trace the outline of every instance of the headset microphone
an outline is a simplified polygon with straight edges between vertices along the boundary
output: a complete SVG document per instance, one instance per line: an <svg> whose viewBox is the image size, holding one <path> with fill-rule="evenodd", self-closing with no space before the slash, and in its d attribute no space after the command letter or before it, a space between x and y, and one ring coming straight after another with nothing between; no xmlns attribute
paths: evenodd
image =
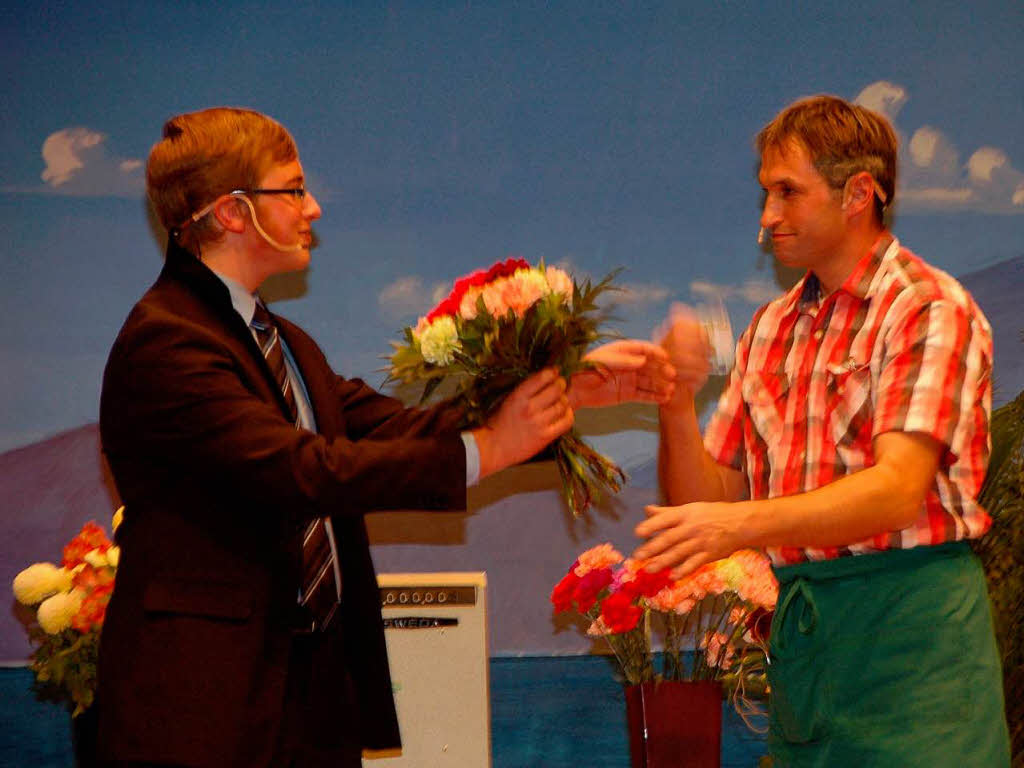
<svg viewBox="0 0 1024 768"><path fill-rule="evenodd" d="M759 230L757 237L757 241L758 245L763 245L765 238L765 229L762 225Z"/></svg>
<svg viewBox="0 0 1024 768"><path fill-rule="evenodd" d="M244 201L250 210L252 222L260 236L272 247L282 252L293 252L303 250L307 247L301 241L293 245L284 245L278 242L266 233L261 226L259 222L253 205L250 199L246 196L242 194L236 194L235 197Z"/></svg>

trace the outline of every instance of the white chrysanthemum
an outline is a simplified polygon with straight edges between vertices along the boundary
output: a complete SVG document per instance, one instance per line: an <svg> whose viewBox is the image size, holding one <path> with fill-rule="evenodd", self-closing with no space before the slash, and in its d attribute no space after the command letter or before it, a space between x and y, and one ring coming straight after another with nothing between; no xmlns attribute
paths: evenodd
<svg viewBox="0 0 1024 768"><path fill-rule="evenodd" d="M436 319L425 329L420 337L420 351L425 361L437 365L447 365L454 361L454 352L459 348L458 335L454 319L450 316L446 315Z"/></svg>
<svg viewBox="0 0 1024 768"><path fill-rule="evenodd" d="M35 563L17 574L13 582L13 591L18 602L27 605L33 605L40 602L54 593L67 589L70 585L70 574L51 563Z"/></svg>
<svg viewBox="0 0 1024 768"><path fill-rule="evenodd" d="M123 504L117 509L113 515L112 520L111 528L112 532L116 532L117 528L119 527L123 520L124 510L125 508Z"/></svg>
<svg viewBox="0 0 1024 768"><path fill-rule="evenodd" d="M81 606L82 598L81 592L77 589L69 592L60 592L44 600L38 609L37 616L41 628L48 634L58 634L71 625L71 621Z"/></svg>

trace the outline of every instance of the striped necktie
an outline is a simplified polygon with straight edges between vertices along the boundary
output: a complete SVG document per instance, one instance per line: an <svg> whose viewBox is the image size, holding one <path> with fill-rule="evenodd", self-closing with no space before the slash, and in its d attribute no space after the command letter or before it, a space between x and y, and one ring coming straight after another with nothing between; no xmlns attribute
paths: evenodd
<svg viewBox="0 0 1024 768"><path fill-rule="evenodd" d="M305 608L310 620L309 625L301 628L315 630L325 628L333 616L340 601L340 574L336 569L332 536L328 518L317 518L309 524L303 536L302 551L302 577L299 604ZM262 301L257 301L251 325L262 352L283 394L293 425L300 426L298 410L281 344L278 330Z"/></svg>
<svg viewBox="0 0 1024 768"><path fill-rule="evenodd" d="M268 311L261 301L257 301L251 324L264 357L283 395L293 424L298 425L298 410L280 341L279 332Z"/></svg>

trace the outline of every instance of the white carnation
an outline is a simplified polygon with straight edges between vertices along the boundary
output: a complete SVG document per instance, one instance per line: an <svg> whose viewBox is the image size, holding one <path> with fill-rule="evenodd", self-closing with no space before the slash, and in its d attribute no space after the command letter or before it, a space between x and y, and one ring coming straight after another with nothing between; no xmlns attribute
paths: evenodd
<svg viewBox="0 0 1024 768"><path fill-rule="evenodd" d="M445 315L436 319L425 329L420 337L420 351L425 361L437 365L447 365L454 361L454 352L459 348L458 335L454 319L450 316Z"/></svg>
<svg viewBox="0 0 1024 768"><path fill-rule="evenodd" d="M38 609L37 616L41 628L48 634L58 634L71 625L71 621L81 606L82 596L79 590L73 590L69 592L60 592L44 600Z"/></svg>
<svg viewBox="0 0 1024 768"><path fill-rule="evenodd" d="M13 591L18 602L27 605L33 605L40 602L54 593L68 588L71 575L51 563L35 563L17 574L13 582Z"/></svg>

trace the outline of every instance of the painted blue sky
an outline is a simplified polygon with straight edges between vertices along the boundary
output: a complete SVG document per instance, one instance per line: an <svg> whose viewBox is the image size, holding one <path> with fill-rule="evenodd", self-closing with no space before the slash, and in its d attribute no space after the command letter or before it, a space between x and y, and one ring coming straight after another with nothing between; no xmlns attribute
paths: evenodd
<svg viewBox="0 0 1024 768"><path fill-rule="evenodd" d="M380 383L380 358L403 323L414 322L453 277L511 253L563 263L594 277L622 265L631 292L619 310L622 332L646 337L673 300L699 300L702 288L722 291L737 327L778 289L770 257L755 246L759 199L751 137L778 109L799 96L824 91L859 100L890 115L902 138L902 185L894 229L904 242L941 268L960 275L1024 255L1024 7L1018 2L859 3L647 2L234 2L15 3L0 2L3 122L0 126L0 300L6 317L0 336L0 389L7 403L0 417L0 452L96 419L100 376L110 344L129 307L159 271L159 237L146 218L141 167L167 116L220 103L255 107L281 120L295 134L309 179L325 210L310 274L274 287L278 310L309 328L340 372ZM618 450L631 454L650 449L650 438L630 435Z"/></svg>

